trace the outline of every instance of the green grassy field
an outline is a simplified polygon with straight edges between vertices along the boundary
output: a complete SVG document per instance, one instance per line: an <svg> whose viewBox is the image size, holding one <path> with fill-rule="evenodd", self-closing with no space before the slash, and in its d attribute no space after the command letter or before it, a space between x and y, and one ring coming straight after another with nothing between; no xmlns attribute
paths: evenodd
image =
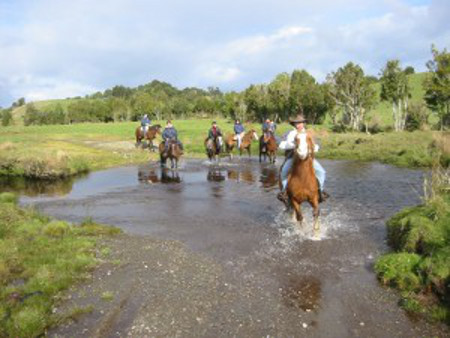
<svg viewBox="0 0 450 338"><path fill-rule="evenodd" d="M39 178L50 178L70 176L87 171L123 165L140 163L158 159L158 154L134 147L134 133L137 123L127 122L106 124L98 123L67 125L33 126L16 126L0 128L0 175L21 176ZM339 134L330 132L326 127L322 126L311 126L322 145L321 151L316 155L320 158L341 159L355 159L365 161L379 161L405 167L426 167L431 165L434 154L433 149L433 135L440 132L423 131L394 133L383 133L372 135L361 133L349 133ZM173 122L179 133L179 137L185 146L185 157L205 157L204 141L211 124L210 118L203 120L178 120ZM232 121L218 120L219 125L225 134L231 133L233 126ZM283 124L278 127L277 134L281 135L292 128L287 124ZM245 124L247 130L253 128L261 135L261 127L257 124ZM254 142L252 148L255 156L258 152L258 143ZM448 134L440 133L447 139Z"/></svg>

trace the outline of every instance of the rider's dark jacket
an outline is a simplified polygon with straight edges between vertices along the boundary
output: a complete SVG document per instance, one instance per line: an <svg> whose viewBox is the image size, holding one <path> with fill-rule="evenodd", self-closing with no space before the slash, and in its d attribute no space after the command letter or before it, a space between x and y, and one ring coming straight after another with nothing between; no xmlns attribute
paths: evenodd
<svg viewBox="0 0 450 338"><path fill-rule="evenodd" d="M240 134L245 131L244 126L241 124L237 124L237 122L234 126L234 130L235 134Z"/></svg>
<svg viewBox="0 0 450 338"><path fill-rule="evenodd" d="M208 137L209 139L213 139L219 136L222 136L222 132L221 132L220 128L217 127L215 128L211 127L208 133Z"/></svg>

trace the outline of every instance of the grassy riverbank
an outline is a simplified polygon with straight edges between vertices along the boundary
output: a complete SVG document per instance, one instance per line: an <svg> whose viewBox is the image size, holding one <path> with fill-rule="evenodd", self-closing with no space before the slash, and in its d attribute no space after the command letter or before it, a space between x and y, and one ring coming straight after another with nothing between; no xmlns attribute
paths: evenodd
<svg viewBox="0 0 450 338"><path fill-rule="evenodd" d="M388 243L395 251L379 258L375 266L375 270L382 283L398 288L402 295L401 305L407 310L413 313L423 314L430 319L444 321L450 325L450 173L437 165L433 170L431 181L426 183L425 204L403 210L390 219L387 224L388 232Z"/></svg>
<svg viewBox="0 0 450 338"><path fill-rule="evenodd" d="M150 160L155 160L159 157L154 153L134 147L134 133L137 123L126 122L105 124L99 123L68 125L30 126L5 127L0 129L0 175L29 177L34 178L52 178L70 176L83 172L115 166L140 163ZM407 167L427 167L431 165L434 154L433 132L420 132L384 133L369 135L362 133L333 133L325 126L311 126L323 146L317 156L321 158L340 159L353 159L367 161L377 161ZM185 157L204 157L204 140L211 123L209 120L183 120L174 122L180 137L185 146ZM225 133L231 133L233 128L232 121L218 120L219 125ZM292 128L287 124L281 124L276 133L281 135ZM260 134L261 126L257 124L246 124L247 130L253 128ZM253 154L257 154L258 148L257 142L253 142ZM450 139L450 135L442 133L442 137ZM450 156L444 160L450 163Z"/></svg>
<svg viewBox="0 0 450 338"><path fill-rule="evenodd" d="M3 193L0 197L0 337L36 337L44 333L46 328L61 322L82 312L87 309L74 309L72 313L63 317L55 314L53 310L61 299L61 291L65 290L75 282L86 279L90 275L89 271L95 266L101 253L96 247L97 239L104 235L110 235L120 232L117 228L103 226L87 221L79 226L73 226L65 222L52 220L30 209L24 209L17 206L15 194Z"/></svg>

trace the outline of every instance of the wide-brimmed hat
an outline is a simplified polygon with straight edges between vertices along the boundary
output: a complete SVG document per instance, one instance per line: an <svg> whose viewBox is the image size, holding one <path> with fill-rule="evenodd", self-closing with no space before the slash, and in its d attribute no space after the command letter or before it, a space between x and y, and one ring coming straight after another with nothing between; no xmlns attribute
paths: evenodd
<svg viewBox="0 0 450 338"><path fill-rule="evenodd" d="M289 123L291 124L302 123L306 123L307 121L303 114L298 114L297 116L289 118Z"/></svg>

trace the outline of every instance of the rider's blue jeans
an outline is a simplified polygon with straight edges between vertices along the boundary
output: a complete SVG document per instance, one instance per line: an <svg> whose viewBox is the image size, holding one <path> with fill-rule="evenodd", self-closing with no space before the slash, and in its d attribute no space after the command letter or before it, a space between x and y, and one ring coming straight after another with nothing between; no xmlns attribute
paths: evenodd
<svg viewBox="0 0 450 338"><path fill-rule="evenodd" d="M316 159L314 159L313 164L314 170L319 183L319 188L322 192L323 190L326 176L326 172L325 170ZM283 189L284 192L287 186L288 176L290 169L292 166L293 159L292 157L288 159L287 159L281 171L281 178Z"/></svg>

